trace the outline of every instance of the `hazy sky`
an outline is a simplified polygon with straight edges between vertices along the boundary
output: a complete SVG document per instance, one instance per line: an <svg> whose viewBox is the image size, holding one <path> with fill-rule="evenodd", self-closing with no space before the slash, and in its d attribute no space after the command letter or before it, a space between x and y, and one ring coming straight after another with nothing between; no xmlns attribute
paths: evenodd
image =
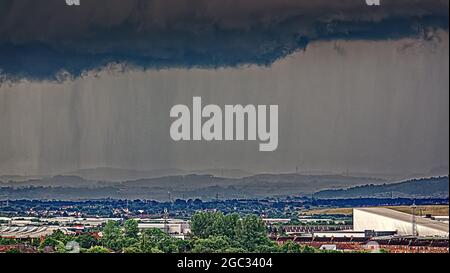
<svg viewBox="0 0 450 273"><path fill-rule="evenodd" d="M363 1L321 1L263 1L257 6L254 1L239 5L239 10L223 5L223 1L196 1L194 6L179 4L172 6L163 1L114 1L116 8L100 10L90 1L82 1L82 8L74 13L56 0L49 1L60 13L52 13L32 0L1 1L0 8L0 174L56 174L84 168L109 167L150 170L170 168L189 169L230 168L256 172L289 172L299 166L301 170L318 170L330 172L372 173L414 176L448 174L449 158L449 80L448 1L382 1L387 4L378 10L367 10ZM168 113L174 104L192 104L192 96L202 96L204 104L279 104L279 144L276 152L258 152L258 142L173 142L168 134L172 120ZM74 78L62 80L60 70L71 72ZM32 19L38 15L43 17L38 23ZM128 65L106 65L112 62Z"/></svg>
<svg viewBox="0 0 450 273"><path fill-rule="evenodd" d="M382 42L322 42L311 45L307 51L297 53L266 68L253 66L212 70L204 69L179 69L119 72L105 72L62 84L47 82L24 82L0 88L0 169L2 173L53 173L68 170L104 166L141 169L176 168L238 168L257 172L294 170L296 165L308 170L344 171L347 167L353 172L414 174L427 173L434 168L448 169L449 121L448 34L440 34L440 42L426 42L419 40L406 40ZM280 113L279 146L276 152L268 153L258 152L257 142L227 143L174 143L169 136L170 119L169 110L176 103L190 104L194 95L203 97L204 103L225 104L278 104Z"/></svg>

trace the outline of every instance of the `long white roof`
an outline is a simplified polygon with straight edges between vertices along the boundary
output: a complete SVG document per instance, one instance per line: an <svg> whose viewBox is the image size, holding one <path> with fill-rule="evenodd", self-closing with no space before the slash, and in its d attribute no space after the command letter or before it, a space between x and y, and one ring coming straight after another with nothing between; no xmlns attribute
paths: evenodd
<svg viewBox="0 0 450 273"><path fill-rule="evenodd" d="M357 208L353 209L377 215L394 219L405 222L411 223L412 219L412 214L409 214L386 208L377 207L373 208ZM449 225L445 223L417 216L416 221L417 225L425 226L425 227L449 233Z"/></svg>

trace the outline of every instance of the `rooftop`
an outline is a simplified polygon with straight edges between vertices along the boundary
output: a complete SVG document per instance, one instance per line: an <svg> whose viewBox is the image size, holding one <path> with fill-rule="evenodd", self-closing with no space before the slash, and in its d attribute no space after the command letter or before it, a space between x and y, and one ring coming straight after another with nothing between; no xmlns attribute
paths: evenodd
<svg viewBox="0 0 450 273"><path fill-rule="evenodd" d="M356 208L353 210L357 210L378 215L381 216L390 218L409 223L411 223L412 219L412 215L402 212L397 211L390 209L376 207L378 208ZM417 225L419 225L438 230L449 233L449 228L448 224L430 219L417 216L416 221Z"/></svg>

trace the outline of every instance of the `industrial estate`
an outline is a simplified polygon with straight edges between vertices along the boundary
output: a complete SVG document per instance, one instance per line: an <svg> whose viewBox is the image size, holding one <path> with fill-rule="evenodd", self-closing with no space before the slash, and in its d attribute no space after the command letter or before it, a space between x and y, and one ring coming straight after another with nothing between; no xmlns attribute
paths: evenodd
<svg viewBox="0 0 450 273"><path fill-rule="evenodd" d="M377 252L402 253L449 253L449 227L448 204L434 205L416 205L414 200L408 200L413 204L400 206L368 206L349 208L341 211L338 209L333 213L302 207L303 203L293 198L284 200L275 199L259 200L218 200L207 202L197 200L165 202L130 201L126 200L118 201L107 200L101 201L67 202L45 201L3 201L1 206L0 229L0 252L50 253L59 252L198 252ZM264 238L265 245L245 246L249 239L235 238L245 235L244 229L248 233L257 232ZM142 246L146 236L159 242L149 247ZM232 211L221 212L220 207L232 208ZM156 209L152 211L145 209L144 203ZM233 245L233 241L241 240L245 240L239 245ZM416 200L422 204L435 200ZM384 204L387 200L378 200ZM120 233L122 239L117 239ZM74 243L78 248L73 249Z"/></svg>

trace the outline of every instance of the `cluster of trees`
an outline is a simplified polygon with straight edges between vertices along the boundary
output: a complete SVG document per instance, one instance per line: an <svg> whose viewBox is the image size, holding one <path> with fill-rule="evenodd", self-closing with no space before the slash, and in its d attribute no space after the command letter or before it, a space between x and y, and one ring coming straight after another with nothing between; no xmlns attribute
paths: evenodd
<svg viewBox="0 0 450 273"><path fill-rule="evenodd" d="M260 218L254 215L245 216L241 219L238 214L231 214L225 215L219 212L214 213L208 212L199 212L194 214L191 220L191 226L193 246L193 252L273 252L277 246L268 238L266 226Z"/></svg>
<svg viewBox="0 0 450 273"><path fill-rule="evenodd" d="M184 240L172 237L159 229L148 229L139 231L137 220L129 219L122 223L115 221L108 221L103 229L101 239L90 234L74 235L68 235L59 230L42 240L36 240L31 243L41 251L52 250L62 253L72 252L97 253L119 252L124 253L246 253L250 252L259 253L288 253L317 252L316 248L304 247L289 241L281 246L269 239L267 227L260 217L253 215L241 217L237 214L231 214L225 215L220 212L196 212L191 219L191 236ZM76 246L80 249L72 249Z"/></svg>
<svg viewBox="0 0 450 273"><path fill-rule="evenodd" d="M192 243L193 247L191 251L199 253L211 253L215 252L224 253L297 253L317 252L320 250L306 246L302 246L291 241L289 241L281 245L269 239L268 234L268 230L261 218L255 215L248 215L242 218L237 214L231 214L225 215L220 212L198 212L191 217Z"/></svg>
<svg viewBox="0 0 450 273"><path fill-rule="evenodd" d="M9 238L4 238L0 237L0 245L13 245L18 243L19 242L15 239Z"/></svg>
<svg viewBox="0 0 450 273"><path fill-rule="evenodd" d="M58 215L68 216L72 212L78 212L86 216L116 217L120 216L120 210L126 208L130 211L137 214L142 210L146 214L159 215L165 208L169 209L171 216L178 217L188 217L200 210L209 210L216 209L226 213L230 213L237 212L242 215L258 211L272 217L293 217L297 213L297 208L302 207L304 201L289 200L285 201L268 199L264 200L247 200L244 202L241 200L219 200L203 201L199 199L191 199L185 200L177 199L172 202L162 202L146 200L109 200L66 201L46 200L12 200L7 203L0 201L2 214L14 216L15 214L32 209L38 213L42 213L51 211ZM0 197L2 191L0 186Z"/></svg>
<svg viewBox="0 0 450 273"><path fill-rule="evenodd" d="M220 212L196 212L191 219L191 237L185 240L174 238L158 229L149 229L139 232L136 221L132 220L127 220L122 226L115 222L108 222L104 228L102 240L103 246L115 252L134 253L245 253L250 252L267 253L289 253L316 252L316 249L299 245L289 241L281 246L269 239L267 227L260 217L253 215L249 215L241 218L238 214L231 214L225 215Z"/></svg>
<svg viewBox="0 0 450 273"><path fill-rule="evenodd" d="M86 252L92 252L92 250L98 250L99 246L101 245L101 241L96 237L91 234L82 234L74 236L65 234L60 230L55 230L52 235L48 236L42 241L38 240L33 240L32 243L35 246L41 251L53 250L59 253L79 252L74 247L73 243L77 243L77 247L79 247L79 251ZM105 248L102 248L104 252L109 252L109 250ZM97 252L101 252L103 251L94 251Z"/></svg>

